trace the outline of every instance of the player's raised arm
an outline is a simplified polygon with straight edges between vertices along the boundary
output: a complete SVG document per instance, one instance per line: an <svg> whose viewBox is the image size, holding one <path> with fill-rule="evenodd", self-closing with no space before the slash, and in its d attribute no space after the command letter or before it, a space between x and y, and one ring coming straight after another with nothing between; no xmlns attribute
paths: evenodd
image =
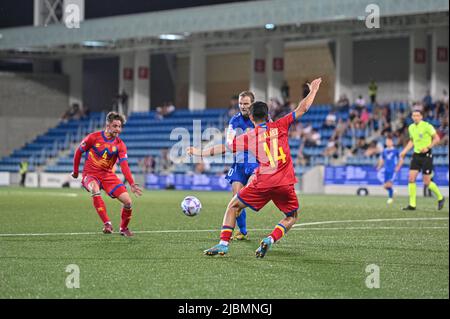
<svg viewBox="0 0 450 319"><path fill-rule="evenodd" d="M312 84L308 84L310 91L308 95L302 100L299 103L296 109L294 110L295 114L295 118L299 118L300 117L309 110L310 106L311 106L318 91L321 83L321 78L317 78L310 83Z"/></svg>

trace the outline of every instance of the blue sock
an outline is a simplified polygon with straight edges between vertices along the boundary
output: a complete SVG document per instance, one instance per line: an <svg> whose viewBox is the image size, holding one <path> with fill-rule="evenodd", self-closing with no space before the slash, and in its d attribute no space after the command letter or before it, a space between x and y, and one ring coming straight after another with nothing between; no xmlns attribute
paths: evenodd
<svg viewBox="0 0 450 319"><path fill-rule="evenodd" d="M392 188L387 188L389 198L393 198L393 188L391 187Z"/></svg>
<svg viewBox="0 0 450 319"><path fill-rule="evenodd" d="M236 221L238 226L241 233L245 235L247 234L246 221L246 212L244 208L241 212L241 214L237 217Z"/></svg>

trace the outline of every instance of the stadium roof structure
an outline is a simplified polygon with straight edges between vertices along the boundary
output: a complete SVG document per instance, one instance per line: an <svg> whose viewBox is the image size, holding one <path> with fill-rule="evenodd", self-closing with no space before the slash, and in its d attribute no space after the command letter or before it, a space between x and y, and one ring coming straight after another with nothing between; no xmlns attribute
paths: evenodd
<svg viewBox="0 0 450 319"><path fill-rule="evenodd" d="M271 0L233 3L102 18L82 21L79 28L70 29L63 24L54 24L46 26L0 29L0 56L13 56L54 57L80 54L89 55L108 55L137 50L150 50L154 52L187 52L193 43L205 45L207 47L222 47L242 45L260 39L282 39L286 41L297 41L330 38L345 34L351 34L357 38L391 37L406 34L412 29L445 26L449 25L449 0L377 0L376 4L380 9L380 28L370 29L366 27L367 6L374 3L368 0Z"/></svg>

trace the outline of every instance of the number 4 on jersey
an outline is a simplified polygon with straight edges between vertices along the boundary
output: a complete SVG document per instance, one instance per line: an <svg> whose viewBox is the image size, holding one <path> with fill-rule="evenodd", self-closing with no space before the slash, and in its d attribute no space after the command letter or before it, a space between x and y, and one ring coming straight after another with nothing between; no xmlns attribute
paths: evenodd
<svg viewBox="0 0 450 319"><path fill-rule="evenodd" d="M286 155L282 147L278 147L278 139L276 138L272 140L273 148L273 157L270 151L270 149L267 143L268 142L264 142L264 149L268 157L271 167L276 167L275 160L278 162L280 159L284 164L286 161Z"/></svg>

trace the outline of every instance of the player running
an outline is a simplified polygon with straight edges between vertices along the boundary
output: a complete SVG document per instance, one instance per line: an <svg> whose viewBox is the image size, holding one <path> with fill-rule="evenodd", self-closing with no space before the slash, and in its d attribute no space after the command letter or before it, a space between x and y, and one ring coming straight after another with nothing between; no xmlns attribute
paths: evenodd
<svg viewBox="0 0 450 319"><path fill-rule="evenodd" d="M226 178L232 186L233 197L250 181L253 175L254 171L258 166L256 159L252 154L247 151L240 152L237 152L234 158L234 162L227 175ZM239 94L239 107L240 111L230 119L227 134L227 143L231 143L235 137L240 135L254 128L253 124L249 117L250 113L250 105L254 102L255 98L254 94L249 91L244 91ZM188 155L195 155L205 157L226 153L226 146L222 144L214 146L211 148L200 151L190 146L187 150ZM235 235L233 239L240 240L249 240L246 221L246 210L243 208L236 220L239 230Z"/></svg>
<svg viewBox="0 0 450 319"><path fill-rule="evenodd" d="M408 128L410 140L400 154L400 157L403 159L410 149L414 148L414 152L411 161L408 181L409 201L409 205L402 209L407 211L416 210L416 178L420 171L422 171L423 177L423 183L436 195L438 202L438 211L443 208L445 200L439 189L435 183L430 180L433 172L433 163L432 148L440 142L440 138L435 129L432 125L424 121L422 113L418 110L414 110L412 113L412 118L414 122Z"/></svg>
<svg viewBox="0 0 450 319"><path fill-rule="evenodd" d="M399 152L394 146L393 141L391 137L387 137L385 143L386 143L386 147L381 155L377 164L377 170L380 170L384 165L384 187L388 193L388 197L387 204L393 204L393 196L394 192L393 185L397 172L399 171L403 164L403 159L399 159Z"/></svg>
<svg viewBox="0 0 450 319"><path fill-rule="evenodd" d="M106 125L105 130L92 133L86 136L76 150L74 156L72 177L76 179L79 174L79 166L82 153L86 153L85 158L85 162L82 175L82 186L91 193L93 204L100 218L104 224L103 233L108 234L113 233L113 228L109 217L107 213L105 204L101 196L101 188L112 198L117 198L123 205L121 215L120 234L127 237L133 236L133 233L129 230L128 225L131 219L132 211L132 201L125 186L119 178L112 171L117 160L121 166L121 170L131 187L131 191L138 196L142 195L142 191L139 186L135 183L128 165L127 150L126 146L122 140L118 137L122 130L125 120L124 116L115 112L109 112L106 117Z"/></svg>
<svg viewBox="0 0 450 319"><path fill-rule="evenodd" d="M255 176L252 181L235 195L228 205L223 221L219 244L203 252L207 255L224 255L228 252L230 239L236 223L236 217L242 209L249 207L257 212L271 200L286 215L269 235L262 240L259 247L256 251L256 258L263 258L272 244L280 240L291 227L297 222L299 205L294 186L297 181L295 175L293 163L288 142L288 131L291 124L305 113L310 107L320 86L321 77L309 84L310 92L306 98L301 101L293 112L274 122L268 122L268 105L263 102L254 102L250 109L250 118L256 128L235 138L228 146L233 152L248 150L252 152L257 158L259 165L255 172Z"/></svg>

